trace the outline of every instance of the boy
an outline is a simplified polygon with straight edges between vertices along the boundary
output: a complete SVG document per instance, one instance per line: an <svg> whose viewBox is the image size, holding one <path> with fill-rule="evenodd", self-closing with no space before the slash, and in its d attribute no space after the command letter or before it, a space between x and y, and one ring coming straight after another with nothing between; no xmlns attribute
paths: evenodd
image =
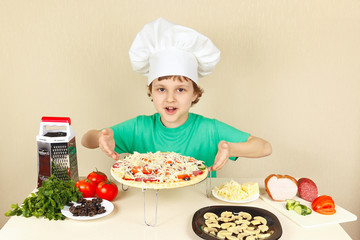
<svg viewBox="0 0 360 240"><path fill-rule="evenodd" d="M189 112L192 105L198 102L203 92L197 84L198 76L204 76L211 72L219 60L220 52L208 38L188 28L173 24L161 18L148 24L139 32L130 49L130 57L134 70L148 76L148 93L157 111L153 116L139 116L135 118L102 130L91 130L83 136L82 143L86 148L99 148L115 160L119 159L119 153L132 153L136 151L141 153L161 151L172 151L204 161L211 172L221 169L230 158L243 157L262 157L271 154L271 146L267 141L236 129L222 122L195 114Z"/></svg>

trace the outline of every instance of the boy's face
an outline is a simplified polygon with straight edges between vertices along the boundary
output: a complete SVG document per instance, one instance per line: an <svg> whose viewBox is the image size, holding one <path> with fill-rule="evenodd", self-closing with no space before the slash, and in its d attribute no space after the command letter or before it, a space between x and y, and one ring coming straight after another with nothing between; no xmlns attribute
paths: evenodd
<svg viewBox="0 0 360 240"><path fill-rule="evenodd" d="M155 107L161 116L161 120L164 126L170 128L174 128L179 126L183 124L187 121L188 117L189 110L191 106L193 101L196 99L197 95L194 91L193 86L191 80L185 81L187 80L181 81L170 77L160 81L157 79L152 82L152 94L151 94L153 101Z"/></svg>

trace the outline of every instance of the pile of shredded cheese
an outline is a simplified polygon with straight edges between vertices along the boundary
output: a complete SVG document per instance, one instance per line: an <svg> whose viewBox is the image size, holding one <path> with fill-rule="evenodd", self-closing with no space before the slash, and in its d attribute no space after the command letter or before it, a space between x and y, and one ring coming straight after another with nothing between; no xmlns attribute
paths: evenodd
<svg viewBox="0 0 360 240"><path fill-rule="evenodd" d="M202 164L204 161L197 160L191 157L186 157L181 155L177 153L171 152L142 153L134 152L134 153L121 160L117 161L117 168L113 168L113 170L126 179L144 178L148 178L150 177L154 178L159 182L171 182L178 181L177 175L187 174L191 174L198 169L198 165ZM149 172L156 171L156 174L144 174L141 170L134 174L131 170L134 167L141 167Z"/></svg>
<svg viewBox="0 0 360 240"><path fill-rule="evenodd" d="M231 181L224 184L219 187L215 187L214 190L215 194L220 197L227 200L234 201L240 201L259 193L259 188L258 183L253 182L243 183L245 184L240 184L233 180L231 180Z"/></svg>

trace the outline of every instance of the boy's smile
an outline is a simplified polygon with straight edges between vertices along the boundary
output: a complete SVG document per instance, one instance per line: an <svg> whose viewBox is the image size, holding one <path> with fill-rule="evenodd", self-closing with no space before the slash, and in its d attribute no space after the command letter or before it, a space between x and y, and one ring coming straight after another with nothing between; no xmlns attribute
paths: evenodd
<svg viewBox="0 0 360 240"><path fill-rule="evenodd" d="M154 106L161 116L161 120L164 126L170 128L175 128L183 124L187 121L188 117L189 110L193 102L197 96L194 92L193 85L191 81L181 81L170 77L160 81L157 79L153 81L152 86L152 95Z"/></svg>
<svg viewBox="0 0 360 240"><path fill-rule="evenodd" d="M166 107L165 109L167 113L171 115L174 114L175 114L175 113L177 109L178 108L172 107Z"/></svg>

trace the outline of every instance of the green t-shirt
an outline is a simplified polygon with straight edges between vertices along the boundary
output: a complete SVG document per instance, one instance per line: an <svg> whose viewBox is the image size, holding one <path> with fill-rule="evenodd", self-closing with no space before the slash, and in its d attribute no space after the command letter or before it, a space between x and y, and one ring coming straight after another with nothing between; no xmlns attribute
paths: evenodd
<svg viewBox="0 0 360 240"><path fill-rule="evenodd" d="M246 142L250 135L215 119L210 119L193 113L189 113L189 118L184 124L176 128L168 128L163 125L160 120L160 113L149 116L142 115L111 127L114 132L115 146L116 153L131 153L135 152L143 153L160 151L167 152L165 151L175 152L185 156L190 156L196 159L204 161L206 166L213 165L217 152L217 148L219 141L224 140L228 142ZM236 158L229 158L232 160L236 160ZM214 177L216 174L212 174Z"/></svg>

